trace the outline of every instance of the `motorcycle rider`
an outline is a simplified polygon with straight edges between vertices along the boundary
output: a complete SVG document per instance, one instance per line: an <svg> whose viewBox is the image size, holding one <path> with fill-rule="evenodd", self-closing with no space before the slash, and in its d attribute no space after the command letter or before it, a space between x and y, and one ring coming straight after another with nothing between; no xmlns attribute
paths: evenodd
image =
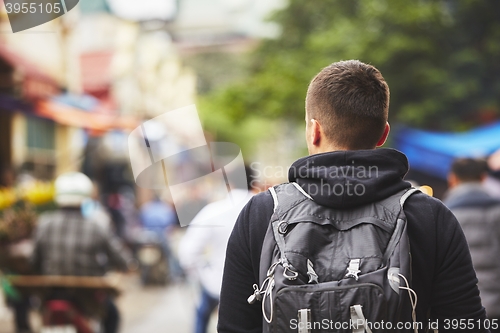
<svg viewBox="0 0 500 333"><path fill-rule="evenodd" d="M175 210L168 203L161 199L159 194L155 193L152 200L145 203L141 206L140 213L140 220L144 229L148 233L153 235L159 243L164 255L169 272L169 278L173 281L181 281L184 274L176 256L172 248L170 238L169 236L178 224L177 216ZM141 274L145 283L148 279L148 274Z"/></svg>
<svg viewBox="0 0 500 333"><path fill-rule="evenodd" d="M91 217L85 218L82 214L81 206L84 201L91 197L93 189L93 184L87 176L78 172L70 172L60 175L55 182L55 200L58 205L59 209L40 215L35 233L34 243L33 262L35 270L44 275L81 276L103 276L111 268L126 271L130 258L118 239ZM104 333L117 333L119 322L119 311L110 297L106 301L106 313L102 321Z"/></svg>

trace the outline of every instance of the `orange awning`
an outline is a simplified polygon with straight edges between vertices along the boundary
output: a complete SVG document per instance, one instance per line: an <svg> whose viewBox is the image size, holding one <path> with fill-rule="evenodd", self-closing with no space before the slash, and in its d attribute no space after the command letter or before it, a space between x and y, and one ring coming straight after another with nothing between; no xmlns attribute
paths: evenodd
<svg viewBox="0 0 500 333"><path fill-rule="evenodd" d="M38 101L35 107L35 114L41 117L51 119L60 124L99 131L106 131L114 129L118 129L131 130L139 126L139 122L135 118L116 115L93 112L88 112L77 109L70 106L48 100Z"/></svg>

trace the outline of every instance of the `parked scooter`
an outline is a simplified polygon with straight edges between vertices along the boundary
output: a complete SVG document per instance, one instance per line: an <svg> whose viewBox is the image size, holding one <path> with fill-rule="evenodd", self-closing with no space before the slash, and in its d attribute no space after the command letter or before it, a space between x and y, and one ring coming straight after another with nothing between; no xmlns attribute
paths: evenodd
<svg viewBox="0 0 500 333"><path fill-rule="evenodd" d="M142 230L138 237L136 245L136 257L138 261L141 280L144 285L167 285L169 274L169 269L168 260L165 253L164 246L165 246L157 233L149 230Z"/></svg>

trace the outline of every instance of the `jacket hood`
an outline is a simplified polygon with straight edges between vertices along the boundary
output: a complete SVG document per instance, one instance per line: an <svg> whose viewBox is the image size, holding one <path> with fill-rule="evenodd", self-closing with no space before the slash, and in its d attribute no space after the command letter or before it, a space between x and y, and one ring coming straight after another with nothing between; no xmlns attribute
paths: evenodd
<svg viewBox="0 0 500 333"><path fill-rule="evenodd" d="M335 208L350 208L382 200L412 185L403 179L408 170L408 161L405 155L395 149L380 148L371 150L339 151L317 154L302 158L293 163L289 171L288 177L290 182L297 182L319 205Z"/></svg>

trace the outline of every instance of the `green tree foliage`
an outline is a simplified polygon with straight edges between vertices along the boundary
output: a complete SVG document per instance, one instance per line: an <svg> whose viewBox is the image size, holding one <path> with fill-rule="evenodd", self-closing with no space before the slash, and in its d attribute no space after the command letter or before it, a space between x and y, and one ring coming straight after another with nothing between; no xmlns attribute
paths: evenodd
<svg viewBox="0 0 500 333"><path fill-rule="evenodd" d="M281 35L276 39L264 40L253 54L248 78L204 96L202 105L206 114L223 113L228 121L235 122L257 116L302 120L304 116L304 100L307 86L312 77L323 67L338 60L357 59L374 65L381 70L391 89L391 120L405 123L409 125L440 129L452 129L475 120L478 114L488 112L498 117L500 108L500 0L422 0L405 1L397 0L290 0L288 7L276 13L271 19L281 26Z"/></svg>

